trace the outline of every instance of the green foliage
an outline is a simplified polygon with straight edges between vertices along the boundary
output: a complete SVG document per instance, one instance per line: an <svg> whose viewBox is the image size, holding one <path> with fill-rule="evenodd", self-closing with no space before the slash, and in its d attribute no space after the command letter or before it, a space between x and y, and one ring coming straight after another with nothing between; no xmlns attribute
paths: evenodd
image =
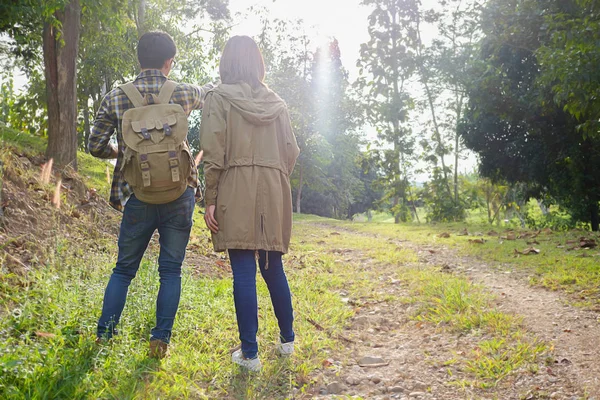
<svg viewBox="0 0 600 400"><path fill-rule="evenodd" d="M548 72L557 67L542 61L548 56L545 46L554 43L554 34L545 16L569 10L574 4L555 1L528 0L524 2L489 1L482 18L485 36L481 45L482 50L478 58L473 62L471 74L476 77L469 89L470 101L461 130L466 146L479 154L481 162L480 170L483 175L495 179L504 179L511 184L518 182L527 183L528 192L526 197L549 198L569 212L576 221L589 221L593 230L599 229L598 203L600 199L600 181L597 172L600 168L600 141L587 134L573 115L566 111L563 103L557 104Z"/></svg>
<svg viewBox="0 0 600 400"><path fill-rule="evenodd" d="M554 101L578 121L578 129L586 136L597 136L600 125L600 86L598 82L600 78L598 67L600 63L600 50L597 45L600 38L599 3L588 0L563 2L559 7L544 10L544 23L541 28L546 38L536 51L542 69L539 79L540 84L551 88L554 95Z"/></svg>
<svg viewBox="0 0 600 400"><path fill-rule="evenodd" d="M31 77L31 81L28 92L22 93L16 93L14 90L14 82L12 76L7 76L8 74L4 73L2 85L0 85L0 97L3 101L0 105L0 121L2 121L10 127L21 132L25 132L35 136L45 136L47 128L47 119L43 109L45 106L45 89L39 74L35 71Z"/></svg>
<svg viewBox="0 0 600 400"><path fill-rule="evenodd" d="M523 215L528 227L532 229L538 229L549 228L558 231L566 231L575 228L577 224L570 214L556 206L547 208L545 206L536 204L533 200L529 202L525 208Z"/></svg>
<svg viewBox="0 0 600 400"><path fill-rule="evenodd" d="M126 1L122 0L93 1L81 0L81 31L77 64L78 76L79 143L82 148L86 147L92 121L104 95L118 84L135 77L138 67L136 48L138 37L147 30L164 30L172 35L178 47L178 67L172 77L192 83L204 83L210 80L227 31L226 22L230 16L225 0L181 0L177 1L149 0ZM60 24L53 13L62 8L66 1L47 1L39 2L15 2L2 6L3 12L0 21L0 32L7 33L11 40L7 56L27 71L28 85L26 92L20 97L9 97L8 111L3 110L3 117L8 124L16 129L29 131L33 134L45 136L47 128L45 79L43 75L42 48L42 29L45 23L53 24L60 38ZM209 23L213 29L206 34L201 34ZM11 91L7 84L1 91Z"/></svg>
<svg viewBox="0 0 600 400"><path fill-rule="evenodd" d="M427 222L456 222L464 220L466 216L466 209L465 204L461 201L458 205L452 196L449 196L446 190L446 180L442 175L440 169L436 168L431 180L425 184L423 192L423 198L427 211Z"/></svg>

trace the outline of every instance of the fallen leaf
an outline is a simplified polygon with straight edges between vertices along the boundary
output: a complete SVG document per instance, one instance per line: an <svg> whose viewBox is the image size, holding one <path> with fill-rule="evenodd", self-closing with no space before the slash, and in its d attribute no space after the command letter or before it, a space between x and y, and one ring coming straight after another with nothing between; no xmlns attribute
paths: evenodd
<svg viewBox="0 0 600 400"><path fill-rule="evenodd" d="M517 249L514 250L515 254L530 255L535 254L539 254L540 252L540 250L533 247L528 247L530 248L527 248L522 251L520 251Z"/></svg>
<svg viewBox="0 0 600 400"><path fill-rule="evenodd" d="M333 362L329 359L326 359L322 361L322 366L326 368L333 366Z"/></svg>
<svg viewBox="0 0 600 400"><path fill-rule="evenodd" d="M486 241L482 238L478 238L480 239L471 239L467 240L471 243L478 244L484 244L485 242Z"/></svg>
<svg viewBox="0 0 600 400"><path fill-rule="evenodd" d="M385 366L389 365L389 362L379 357L366 356L362 358L358 361L358 365L362 367L378 367Z"/></svg>
<svg viewBox="0 0 600 400"><path fill-rule="evenodd" d="M450 236L450 234L446 232L443 232L437 235L440 238L449 238Z"/></svg>
<svg viewBox="0 0 600 400"><path fill-rule="evenodd" d="M462 231L457 234L457 236L468 236L469 234L467 228L464 228Z"/></svg>
<svg viewBox="0 0 600 400"><path fill-rule="evenodd" d="M489 236L499 236L498 232L491 230L493 231L490 231L486 234Z"/></svg>
<svg viewBox="0 0 600 400"><path fill-rule="evenodd" d="M37 337L48 338L52 338L56 337L56 335L51 333L44 332L38 331L36 331L35 334Z"/></svg>
<svg viewBox="0 0 600 400"><path fill-rule="evenodd" d="M341 234L337 232L333 232L329 235L333 236L337 236Z"/></svg>
<svg viewBox="0 0 600 400"><path fill-rule="evenodd" d="M537 245L541 244L536 240L533 240L531 241L530 241L525 242L529 245Z"/></svg>

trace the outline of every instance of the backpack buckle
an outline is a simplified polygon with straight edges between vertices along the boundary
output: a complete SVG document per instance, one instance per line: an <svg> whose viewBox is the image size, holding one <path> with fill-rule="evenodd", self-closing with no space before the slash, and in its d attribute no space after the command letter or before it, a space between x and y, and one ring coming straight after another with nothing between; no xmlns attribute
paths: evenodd
<svg viewBox="0 0 600 400"><path fill-rule="evenodd" d="M165 136L171 136L172 130L169 124L167 123L163 123L163 129Z"/></svg>
<svg viewBox="0 0 600 400"><path fill-rule="evenodd" d="M172 182L179 182L180 180L179 167L179 160L177 157L177 152L173 150L169 150L169 164L172 178Z"/></svg>
<svg viewBox="0 0 600 400"><path fill-rule="evenodd" d="M144 139L149 140L151 139L151 137L149 133L147 128L145 127L141 127L141 133Z"/></svg>
<svg viewBox="0 0 600 400"><path fill-rule="evenodd" d="M145 154L140 154L140 166L143 183L143 187L147 187L151 185L151 183L150 166L148 160L148 155L144 153Z"/></svg>

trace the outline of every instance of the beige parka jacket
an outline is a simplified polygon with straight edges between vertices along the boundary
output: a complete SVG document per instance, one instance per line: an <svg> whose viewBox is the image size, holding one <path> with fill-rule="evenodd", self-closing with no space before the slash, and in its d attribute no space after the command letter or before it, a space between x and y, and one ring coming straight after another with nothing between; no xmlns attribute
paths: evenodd
<svg viewBox="0 0 600 400"><path fill-rule="evenodd" d="M289 177L293 170L299 152L286 104L278 95L264 85L254 89L246 83L234 84L221 84L208 93L204 105L200 131L201 148L204 152L204 170L206 186L205 198L207 206L216 205L215 216L220 231L212 236L215 252L230 249L244 249L274 251L287 253L292 230L292 201Z"/></svg>

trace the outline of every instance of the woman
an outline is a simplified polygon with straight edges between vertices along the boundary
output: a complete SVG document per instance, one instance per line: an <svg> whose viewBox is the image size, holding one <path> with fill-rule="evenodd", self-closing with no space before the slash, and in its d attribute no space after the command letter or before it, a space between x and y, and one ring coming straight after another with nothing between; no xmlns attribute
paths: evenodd
<svg viewBox="0 0 600 400"><path fill-rule="evenodd" d="M228 251L232 267L234 297L241 349L233 353L232 361L254 372L261 369L256 338L258 323L256 283L256 252L261 273L267 284L280 330L279 354L290 355L294 348L293 314L290 291L282 263L282 254L287 253L291 235L292 221L292 204L289 177L293 170L299 151L292 129L286 103L264 84L265 70L264 62L257 44L248 36L235 36L228 41L223 51L219 69L222 83L206 95L200 131L201 147L204 152L205 194L206 208L205 221L211 231L215 251Z"/></svg>

